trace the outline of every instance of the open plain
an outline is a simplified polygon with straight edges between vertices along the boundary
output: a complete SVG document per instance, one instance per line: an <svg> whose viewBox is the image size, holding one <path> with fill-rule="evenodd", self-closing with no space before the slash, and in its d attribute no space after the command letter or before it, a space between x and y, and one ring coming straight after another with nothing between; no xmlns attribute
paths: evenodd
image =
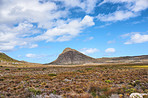
<svg viewBox="0 0 148 98"><path fill-rule="evenodd" d="M125 64L121 65L117 65L109 64L107 65L76 65L71 66L65 65L66 66L42 65L42 67L39 65L35 66L37 67L31 66L26 67L14 66L13 67L7 66L1 66L0 71L0 97L3 98L21 98L19 97L26 98L105 98L117 96L121 98L128 98L128 96L132 93L136 92L141 93L147 93L148 91L148 65L127 65ZM147 96L144 97L147 98Z"/></svg>

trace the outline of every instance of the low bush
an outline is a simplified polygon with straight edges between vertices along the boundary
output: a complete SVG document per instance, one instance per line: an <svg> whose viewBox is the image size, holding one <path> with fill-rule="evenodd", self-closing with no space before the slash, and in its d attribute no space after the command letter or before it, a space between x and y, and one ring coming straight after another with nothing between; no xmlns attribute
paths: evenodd
<svg viewBox="0 0 148 98"><path fill-rule="evenodd" d="M29 90L28 88L29 92L31 92L35 94L36 95L42 94L41 93L41 91L37 89L33 88L29 88Z"/></svg>
<svg viewBox="0 0 148 98"><path fill-rule="evenodd" d="M58 76L56 74L50 73L52 74L48 74L48 76Z"/></svg>

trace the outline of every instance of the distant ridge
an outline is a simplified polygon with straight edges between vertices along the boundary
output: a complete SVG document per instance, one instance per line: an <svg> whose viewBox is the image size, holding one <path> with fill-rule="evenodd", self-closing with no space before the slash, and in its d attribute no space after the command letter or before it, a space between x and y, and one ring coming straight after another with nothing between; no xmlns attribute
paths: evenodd
<svg viewBox="0 0 148 98"><path fill-rule="evenodd" d="M77 64L92 63L93 63L97 62L95 61L97 60L84 54L74 49L72 49L68 47L67 49L66 47L56 60L48 64L62 65L69 65L74 64L72 65Z"/></svg>
<svg viewBox="0 0 148 98"><path fill-rule="evenodd" d="M68 47L69 48L65 48L61 54L60 54L56 60L50 63L47 64L56 65L75 65L79 64L77 65L84 64L92 64L96 63L94 64L101 63L125 63L134 64L141 63L148 64L148 55L134 56L130 56L118 57L114 57L106 58L108 57L99 58L95 58L97 59L88 56L74 49L72 49Z"/></svg>

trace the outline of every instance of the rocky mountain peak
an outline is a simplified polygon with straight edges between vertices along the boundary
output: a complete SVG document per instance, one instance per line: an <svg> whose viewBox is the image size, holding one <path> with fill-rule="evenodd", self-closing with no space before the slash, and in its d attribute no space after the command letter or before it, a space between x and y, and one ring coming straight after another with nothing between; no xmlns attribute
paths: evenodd
<svg viewBox="0 0 148 98"><path fill-rule="evenodd" d="M68 47L64 49L62 53L64 53L70 51L77 51L74 49L72 49Z"/></svg>
<svg viewBox="0 0 148 98"><path fill-rule="evenodd" d="M91 57L87 56L84 54L74 49L72 49L68 47L69 48L65 48L61 54L60 54L56 60L50 63L51 64L59 65L63 65L68 64L66 65L76 64L80 64L91 63L96 62L96 59L95 59Z"/></svg>

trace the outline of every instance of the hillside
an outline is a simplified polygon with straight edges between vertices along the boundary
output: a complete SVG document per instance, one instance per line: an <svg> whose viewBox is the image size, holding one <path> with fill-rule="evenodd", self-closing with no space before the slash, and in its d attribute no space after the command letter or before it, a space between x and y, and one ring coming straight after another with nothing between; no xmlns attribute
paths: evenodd
<svg viewBox="0 0 148 98"><path fill-rule="evenodd" d="M14 59L10 57L4 53L0 53L0 60L1 64L3 62L19 62L19 61Z"/></svg>
<svg viewBox="0 0 148 98"><path fill-rule="evenodd" d="M106 57L102 58L97 58L98 63L99 62L106 63L148 63L148 55L143 55L139 56L130 56L118 57L104 58Z"/></svg>
<svg viewBox="0 0 148 98"><path fill-rule="evenodd" d="M79 64L92 63L96 63L96 59L93 58L85 55L82 53L81 53L78 51L74 49L68 48L64 49L63 51L56 60L48 64L62 65L66 65L70 64L68 65L75 64Z"/></svg>

